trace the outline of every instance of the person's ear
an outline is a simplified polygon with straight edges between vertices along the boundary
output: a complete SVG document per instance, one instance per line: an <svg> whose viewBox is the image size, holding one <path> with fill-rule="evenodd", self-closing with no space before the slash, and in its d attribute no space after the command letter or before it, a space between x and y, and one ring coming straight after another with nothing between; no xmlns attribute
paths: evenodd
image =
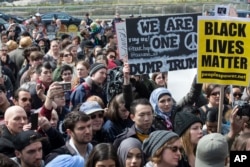
<svg viewBox="0 0 250 167"><path fill-rule="evenodd" d="M66 129L67 134L71 137L72 137L73 133L70 129Z"/></svg>
<svg viewBox="0 0 250 167"><path fill-rule="evenodd" d="M132 121L134 121L135 115L134 114L130 114L130 117Z"/></svg>
<svg viewBox="0 0 250 167"><path fill-rule="evenodd" d="M17 158L20 158L21 156L21 152L17 150L15 150L15 154Z"/></svg>

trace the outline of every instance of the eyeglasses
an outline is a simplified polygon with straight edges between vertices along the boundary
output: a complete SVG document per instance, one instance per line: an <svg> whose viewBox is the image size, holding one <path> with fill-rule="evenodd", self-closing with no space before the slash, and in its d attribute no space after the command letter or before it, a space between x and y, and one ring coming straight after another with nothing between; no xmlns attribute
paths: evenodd
<svg viewBox="0 0 250 167"><path fill-rule="evenodd" d="M64 76L72 75L72 73L63 73Z"/></svg>
<svg viewBox="0 0 250 167"><path fill-rule="evenodd" d="M32 99L28 98L22 98L21 101L25 102L30 101L28 102L32 102Z"/></svg>
<svg viewBox="0 0 250 167"><path fill-rule="evenodd" d="M9 50L3 50L5 49L1 50L3 52L7 52Z"/></svg>
<svg viewBox="0 0 250 167"><path fill-rule="evenodd" d="M101 118L105 117L104 116L104 114L102 113L98 113L100 114L96 114L90 115L91 120L92 119L95 119L96 117Z"/></svg>
<svg viewBox="0 0 250 167"><path fill-rule="evenodd" d="M174 146L167 146L166 148L170 149L171 151L175 153L179 150L180 153L183 153L183 148L182 147Z"/></svg>
<svg viewBox="0 0 250 167"><path fill-rule="evenodd" d="M220 92L214 92L210 94L213 96L221 95L220 94Z"/></svg>
<svg viewBox="0 0 250 167"><path fill-rule="evenodd" d="M234 98L235 97L239 96L241 99L241 96L244 94L240 93L233 93Z"/></svg>

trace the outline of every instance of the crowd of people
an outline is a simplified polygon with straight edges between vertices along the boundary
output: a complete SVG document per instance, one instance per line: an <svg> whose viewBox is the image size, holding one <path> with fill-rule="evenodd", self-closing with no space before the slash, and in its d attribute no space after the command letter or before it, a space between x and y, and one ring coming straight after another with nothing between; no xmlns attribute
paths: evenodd
<svg viewBox="0 0 250 167"><path fill-rule="evenodd" d="M38 29L42 22L41 17L38 13L33 21L37 26L30 32L17 33L15 27L11 26L7 31L1 32L0 58L1 62L0 89L0 167L50 167L54 166L75 167L194 167L223 167L229 165L229 150L245 151L250 149L250 132L249 105L250 89L232 85L225 87L225 93L220 133L217 132L220 97L221 86L214 84L198 84L195 76L189 91L180 101L176 101L167 87L168 79L168 72L159 72L148 75L130 75L130 68L127 60L120 60L119 56L114 23L124 21L117 12L111 26L104 26L104 21L92 21L88 13L79 26L80 36L72 37L66 33L59 38L51 39L47 38L46 29ZM241 102L234 105L238 100L244 100L244 112L242 112ZM60 23L59 19L54 23Z"/></svg>

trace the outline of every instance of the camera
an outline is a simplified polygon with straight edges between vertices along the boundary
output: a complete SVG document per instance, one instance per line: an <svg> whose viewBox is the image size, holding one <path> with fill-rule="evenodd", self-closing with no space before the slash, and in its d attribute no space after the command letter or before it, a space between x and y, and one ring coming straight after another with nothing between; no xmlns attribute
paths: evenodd
<svg viewBox="0 0 250 167"><path fill-rule="evenodd" d="M233 106L237 106L238 108L238 110L237 115L241 117L242 116L246 116L250 117L250 104L247 102L246 101L238 100L239 101L234 101Z"/></svg>

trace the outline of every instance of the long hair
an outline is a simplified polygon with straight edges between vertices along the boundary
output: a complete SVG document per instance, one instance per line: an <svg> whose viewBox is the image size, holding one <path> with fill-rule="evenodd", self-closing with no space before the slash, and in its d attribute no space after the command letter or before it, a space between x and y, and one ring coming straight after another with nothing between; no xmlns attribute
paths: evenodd
<svg viewBox="0 0 250 167"><path fill-rule="evenodd" d="M186 155L189 155L194 154L194 150L195 148L191 142L191 137L190 133L191 127L189 127L181 137L181 139L184 151Z"/></svg>
<svg viewBox="0 0 250 167"><path fill-rule="evenodd" d="M101 144L97 144L93 149L87 160L85 167L95 167L96 163L99 161L108 160L110 159L114 161L115 163L115 167L120 167L120 165L116 150L115 149L112 145L113 144L107 143L99 143Z"/></svg>

